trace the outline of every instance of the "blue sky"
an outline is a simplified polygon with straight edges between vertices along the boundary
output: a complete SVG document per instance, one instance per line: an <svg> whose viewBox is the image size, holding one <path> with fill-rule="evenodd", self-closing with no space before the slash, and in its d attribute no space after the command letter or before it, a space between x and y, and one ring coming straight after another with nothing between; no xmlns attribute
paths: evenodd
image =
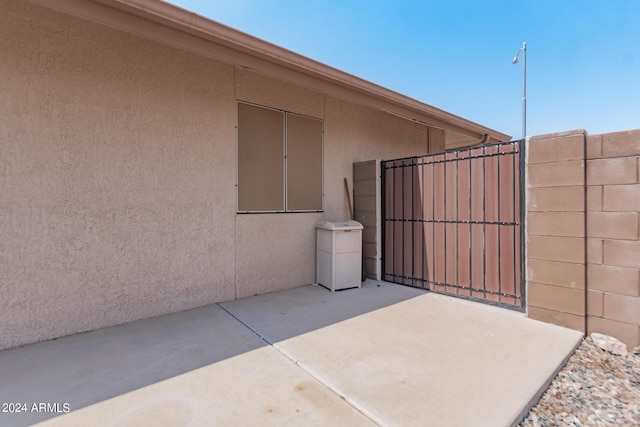
<svg viewBox="0 0 640 427"><path fill-rule="evenodd" d="M436 1L320 0L170 0L175 4L295 52L468 119L520 138L522 126L522 63L510 63L523 41L527 41L527 134L532 135L581 128L592 134L640 128L640 0L480 0L476 1L446 0Z"/></svg>

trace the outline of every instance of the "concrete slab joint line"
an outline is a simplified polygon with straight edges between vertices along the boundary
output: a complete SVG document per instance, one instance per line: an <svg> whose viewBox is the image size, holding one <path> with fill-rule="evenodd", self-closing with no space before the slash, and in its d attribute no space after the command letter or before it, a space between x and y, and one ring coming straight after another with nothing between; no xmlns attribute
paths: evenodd
<svg viewBox="0 0 640 427"><path fill-rule="evenodd" d="M356 411L360 412L363 416L368 418L372 422L377 425L379 425L359 408L351 402L350 402L348 398L337 390L333 389L322 381L319 377L315 376L314 373L304 368L304 366L299 363L299 359L293 358L276 346L271 342L257 330L253 328L239 317L235 315L229 310L219 303L215 305L218 306L252 332L272 348L289 361L298 367L325 387L331 392L335 394L343 400L351 405Z"/></svg>
<svg viewBox="0 0 640 427"><path fill-rule="evenodd" d="M74 409L68 414L30 414L24 417L8 417L0 413L0 425L10 427L43 422L41 426L93 425L169 423L175 425L215 420L222 425L254 424L258 419L269 425L363 425L506 426L516 424L534 403L580 341L581 333L529 319L520 313L388 283L369 280L359 289L331 293L317 286L308 286L237 300L0 352L0 400L68 401ZM465 412L451 404L453 395L465 402Z"/></svg>
<svg viewBox="0 0 640 427"><path fill-rule="evenodd" d="M540 388L526 373L551 374L559 357L545 360L544 371L529 371L528 341L519 342L523 329L537 336L543 348L567 349L575 336L522 318L372 281L365 290L328 295L320 288L297 286L315 281L315 226L320 220L343 220L348 212L341 181L347 176L358 216L366 228L365 264L371 277L380 278L384 199L378 163L369 159L413 158L431 152L460 153L463 147L509 140L510 136L366 81L159 0L0 0L0 53L3 65L3 123L0 140L0 237L0 350L0 383L0 402L21 398L55 402L64 394L78 409L70 418L121 412L135 418L163 399L171 399L170 386L182 387L175 417L197 416L204 395L223 401L227 392L253 396L252 373L239 366L265 367L267 396L278 395L279 380L287 377L309 382L331 411L346 414L354 423L371 424L361 413L383 424L407 424L406 413L426 421L446 419L447 400L430 383L450 385L451 396L463 374L477 382L469 394L495 382L483 372L468 371L487 355L483 344L503 345L498 355L520 367L505 383L517 379L527 392ZM530 267L549 270L531 274L531 316L578 329L606 329L637 345L640 322L636 308L640 292L640 130L589 136L583 129L527 138L521 146L528 163L509 181L526 185L522 199L533 207L519 237L511 236L514 262L519 242L522 276ZM251 213L240 210L239 201L247 193L243 166L258 153L268 170L265 182L283 194ZM312 175L304 165L315 165L315 194L323 201L311 212L286 212L296 175ZM316 136L316 154L296 153L295 133ZM411 388L434 393L432 415L412 399ZM497 247L500 260L504 232L467 246ZM503 175L502 154L478 161ZM587 283L609 272L621 278L615 285ZM462 187L469 193L479 181L469 173L469 186L456 184L456 208ZM265 111L244 122L241 104ZM481 394L468 396L483 410L493 410ZM260 150L252 144L254 132L271 141ZM578 268L598 264L591 275L578 276ZM421 167L421 183L439 167ZM483 211L496 210L482 189ZM444 217L451 189L443 181ZM449 225L442 225L446 255L453 246L447 244ZM369 160L368 166L353 176L353 165ZM60 388L61 372L76 383ZM303 400L298 393L283 394L293 399L282 408ZM454 367L443 373L429 370L449 363ZM485 296L489 275L486 260L483 266ZM504 220L501 201L498 196L497 217ZM488 267L504 277L499 263ZM265 297L241 298L287 289ZM330 417L310 420L332 424ZM140 405L126 408L129 397ZM429 357L427 367L414 361ZM474 263L467 269L472 283ZM252 184L263 181L250 173ZM412 253L421 245L412 239ZM469 211L477 198L469 196Z"/></svg>
<svg viewBox="0 0 640 427"><path fill-rule="evenodd" d="M304 368L304 366L300 365L299 360L291 357L286 353L282 351L258 331L245 322L239 317L234 314L219 303L215 305L218 306L252 332L276 351L285 358L301 369L306 373L333 393L352 406L356 410L373 422L377 425L380 425L370 418L356 406L352 404L346 396L333 389L326 384L312 372Z"/></svg>
<svg viewBox="0 0 640 427"><path fill-rule="evenodd" d="M236 320L252 332L259 338L266 343L272 346L273 344L271 343L263 336L260 333L244 322L239 318L229 311L222 305L219 303L214 304L219 307Z"/></svg>
<svg viewBox="0 0 640 427"><path fill-rule="evenodd" d="M474 418L468 422L446 418L449 405L438 401L428 408L432 413L430 418L420 418L426 415L419 411L422 404L407 404L405 387L418 387L429 395L430 384L436 384L443 399L451 394L447 391L453 381L467 389L469 382L478 381L476 370L467 372L459 366L445 368L452 359L451 354L477 354L478 350L460 349L455 338L453 347L445 340L431 335L447 329L447 335L458 336L458 324L452 328L435 327L427 331L421 325L434 323L431 318L452 318L454 313L468 310L469 306L479 310L478 317L461 319L459 326L466 329L470 323L488 326L487 317L500 314L511 318L506 324L521 321L552 329L557 327L527 319L521 314L434 294L421 293L409 299L304 333L291 335L289 325L298 323L303 319L309 322L316 309L330 309L324 303L329 301L318 301L312 306L283 310L281 303L259 314L257 307L268 298L255 297L248 301L223 302L227 309L255 329L262 329L261 334L281 353L379 425L410 425L420 419L420 425L510 425L524 415L580 341L581 333L559 328L573 337L555 368L546 373L542 381L545 385L531 392L524 403L507 423L504 418L509 411L502 408L502 414L492 413L494 417L503 417L501 421ZM430 366L438 366L437 372L445 372L445 378L415 361L425 359L425 355L412 357L410 353L416 348L407 349L406 342L414 342L419 349L432 348L436 353L429 352ZM359 292L345 291L338 298L350 298L343 307L357 302L351 298ZM476 402L476 408L493 407L488 401L486 405ZM399 325L417 325L405 332ZM384 289L404 288L382 283ZM361 289L368 293L376 289L366 285ZM497 340L504 343L511 340L501 335ZM513 336L523 336L516 325ZM423 316L430 312L426 319L411 318L415 315ZM489 327L493 332L486 336L500 335L495 329ZM463 336L476 334L467 330ZM281 322L274 321L285 314ZM494 347L490 359L496 356ZM526 348L523 354L532 355ZM486 378L487 384L495 380ZM425 381L414 379L423 376ZM304 287L305 292L313 288ZM397 402L397 396L404 396ZM521 372L530 372L528 368Z"/></svg>

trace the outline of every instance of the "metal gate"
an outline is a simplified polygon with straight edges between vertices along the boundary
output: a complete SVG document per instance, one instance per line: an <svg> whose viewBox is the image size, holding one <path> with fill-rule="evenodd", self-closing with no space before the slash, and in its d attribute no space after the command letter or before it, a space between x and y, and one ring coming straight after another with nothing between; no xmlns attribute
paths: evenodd
<svg viewBox="0 0 640 427"><path fill-rule="evenodd" d="M382 162L382 279L388 281L522 310L525 306L523 260L523 222L524 144L520 141L499 144Z"/></svg>

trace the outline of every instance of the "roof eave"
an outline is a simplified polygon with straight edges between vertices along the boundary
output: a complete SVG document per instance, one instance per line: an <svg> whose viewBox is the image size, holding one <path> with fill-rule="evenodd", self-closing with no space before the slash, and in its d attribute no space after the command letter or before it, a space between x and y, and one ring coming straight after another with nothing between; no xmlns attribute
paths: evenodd
<svg viewBox="0 0 640 427"><path fill-rule="evenodd" d="M510 136L460 117L298 54L163 1L149 0L31 0L36 3L166 44L232 64L241 66L297 84L307 86L336 97L392 113L405 118L479 139L487 135L491 140L500 141L510 140Z"/></svg>

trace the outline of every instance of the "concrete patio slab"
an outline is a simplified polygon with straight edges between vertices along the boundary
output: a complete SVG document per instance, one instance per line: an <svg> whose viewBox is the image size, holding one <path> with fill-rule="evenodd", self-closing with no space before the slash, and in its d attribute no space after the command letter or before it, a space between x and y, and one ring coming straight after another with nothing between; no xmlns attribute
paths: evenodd
<svg viewBox="0 0 640 427"><path fill-rule="evenodd" d="M50 412L34 412L30 410L33 403L69 403L73 410L179 375L264 346L264 342L216 305L196 309L61 338L0 352L0 402L27 402L29 411L25 413L0 413L0 426L27 425L58 415Z"/></svg>
<svg viewBox="0 0 640 427"><path fill-rule="evenodd" d="M40 422L53 426L120 425L408 425L502 426L511 424L541 390L579 342L581 333L524 318L523 314L383 282L367 281L362 288L332 293L319 286L308 286L229 302L0 352L0 402L28 403L29 412L17 414L0 413L0 426L22 426ZM70 413L31 411L33 403L59 404L62 412L68 402Z"/></svg>
<svg viewBox="0 0 640 427"><path fill-rule="evenodd" d="M425 290L381 282L367 280L360 288L331 292L322 286L311 285L222 303L218 304L250 328L256 327L253 331L270 344L303 334L425 294Z"/></svg>
<svg viewBox="0 0 640 427"><path fill-rule="evenodd" d="M521 313L432 293L421 293L405 300L316 330L316 316L324 316L333 306L314 297L301 304L301 294L295 295L290 306L286 309L288 294L282 293L277 297L241 300L223 304L226 309L271 343L285 355L380 425L461 426L508 426L519 420L580 342L582 333L529 319ZM370 293L369 301L387 291L407 294L416 290L383 283L379 287L367 282L360 294ZM350 303L358 305L357 290L339 294L332 294L331 298L353 299ZM316 289L306 287L297 290L315 295ZM297 334L306 328L310 332Z"/></svg>
<svg viewBox="0 0 640 427"><path fill-rule="evenodd" d="M284 425L319 426L376 426L370 420L323 385L298 368L271 347L262 347L171 378L38 424L42 426L132 426L280 426Z"/></svg>

